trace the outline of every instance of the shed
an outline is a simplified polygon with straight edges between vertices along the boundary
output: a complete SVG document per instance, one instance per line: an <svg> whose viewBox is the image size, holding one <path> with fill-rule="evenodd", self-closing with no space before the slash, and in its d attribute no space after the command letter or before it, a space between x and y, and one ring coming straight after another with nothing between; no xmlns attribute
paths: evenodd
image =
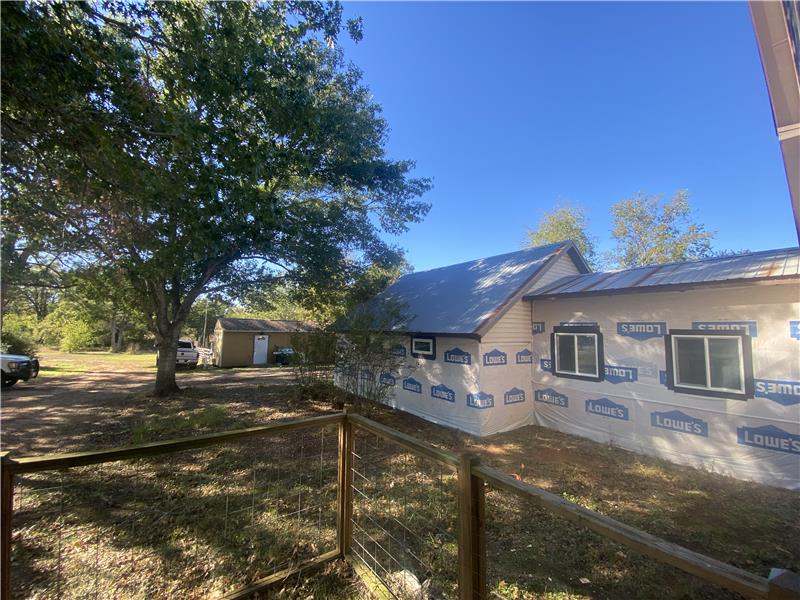
<svg viewBox="0 0 800 600"><path fill-rule="evenodd" d="M213 351L215 364L220 367L265 366L276 362L275 351L279 348L291 346L291 339L293 335L312 332L317 329L316 324L306 321L239 318L221 318L216 321Z"/></svg>
<svg viewBox="0 0 800 600"><path fill-rule="evenodd" d="M602 273L590 273L573 244L566 242L408 275L380 294L406 305L404 361L397 373L374 375L391 387L390 405L432 421L483 436L534 424L749 480L800 490L800 248L789 248Z"/></svg>

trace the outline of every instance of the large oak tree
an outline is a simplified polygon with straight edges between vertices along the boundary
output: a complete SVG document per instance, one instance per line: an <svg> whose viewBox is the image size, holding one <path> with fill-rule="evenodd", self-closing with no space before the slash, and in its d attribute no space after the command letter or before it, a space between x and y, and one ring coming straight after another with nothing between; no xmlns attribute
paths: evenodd
<svg viewBox="0 0 800 600"><path fill-rule="evenodd" d="M397 250L382 242L380 231L397 233L424 216L429 207L418 199L429 187L429 180L411 177L413 162L386 157L387 125L356 68L346 63L336 40L343 28L357 40L361 35L359 22L343 23L339 3L87 2L79 3L2 3L3 226L21 251L68 252L74 259L102 268L128 285L146 316L161 355L155 386L157 395L177 391L174 373L176 346L191 305L200 295L284 279L317 290L344 284L370 264L395 261Z"/></svg>

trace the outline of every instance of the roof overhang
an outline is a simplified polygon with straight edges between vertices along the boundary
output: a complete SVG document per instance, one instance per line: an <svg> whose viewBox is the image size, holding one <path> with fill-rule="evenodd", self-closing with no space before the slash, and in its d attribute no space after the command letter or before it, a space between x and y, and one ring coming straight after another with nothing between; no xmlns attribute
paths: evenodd
<svg viewBox="0 0 800 600"><path fill-rule="evenodd" d="M785 166L798 238L800 241L800 78L797 53L800 49L800 20L797 10L790 2L750 0L749 5L772 108L774 122Z"/></svg>
<svg viewBox="0 0 800 600"><path fill-rule="evenodd" d="M800 277L793 275L782 277L773 277L738 279L712 282L700 282L677 284L658 285L604 290L589 290L569 293L535 294L526 295L522 300L530 302L546 300L553 300L599 296L613 296L663 292L681 292L702 289L712 289L740 287L753 285L755 286L787 284L800 282Z"/></svg>
<svg viewBox="0 0 800 600"><path fill-rule="evenodd" d="M589 273L591 270L583 257L576 247L573 242L567 242L551 256L547 260L522 286L499 307L483 320L479 326L473 333L479 339L489 331L497 322L501 317L507 313L510 308L522 299L526 291L530 289L553 265L560 257L566 254L572 259L576 267L582 274Z"/></svg>

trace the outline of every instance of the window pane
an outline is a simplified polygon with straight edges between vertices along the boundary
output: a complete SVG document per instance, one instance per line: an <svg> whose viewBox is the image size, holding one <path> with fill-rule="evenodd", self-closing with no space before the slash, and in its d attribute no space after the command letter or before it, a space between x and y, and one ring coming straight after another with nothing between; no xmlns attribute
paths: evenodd
<svg viewBox="0 0 800 600"><path fill-rule="evenodd" d="M729 339L708 339L709 346L711 385L713 387L738 390L742 389L740 362L739 339L734 337Z"/></svg>
<svg viewBox="0 0 800 600"><path fill-rule="evenodd" d="M415 352L428 353L432 351L432 343L427 340L415 340L414 343Z"/></svg>
<svg viewBox="0 0 800 600"><path fill-rule="evenodd" d="M596 337L592 335L577 335L578 372L584 374L597 375L598 371L596 361Z"/></svg>
<svg viewBox="0 0 800 600"><path fill-rule="evenodd" d="M566 372L576 372L575 355L575 335L569 335L557 334L556 339L557 361L556 370Z"/></svg>
<svg viewBox="0 0 800 600"><path fill-rule="evenodd" d="M677 370L675 381L676 384L686 384L706 387L707 383L706 379L704 338L700 337L694 338L690 338L680 337L675 339L675 346Z"/></svg>

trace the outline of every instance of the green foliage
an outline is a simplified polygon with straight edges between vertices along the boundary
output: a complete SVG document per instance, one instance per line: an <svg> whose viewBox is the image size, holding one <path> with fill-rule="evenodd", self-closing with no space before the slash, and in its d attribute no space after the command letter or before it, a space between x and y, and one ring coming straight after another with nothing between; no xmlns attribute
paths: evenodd
<svg viewBox="0 0 800 600"><path fill-rule="evenodd" d="M93 347L96 342L95 334L90 324L81 319L65 321L62 326L62 333L60 341L60 350L67 352L75 352Z"/></svg>
<svg viewBox="0 0 800 600"><path fill-rule="evenodd" d="M663 203L660 197L637 193L634 197L620 201L612 206L613 227L612 235L618 244L611 254L611 262L622 268L690 260L710 256L712 252L711 243L715 234L693 220L687 190L680 190L668 201Z"/></svg>
<svg viewBox="0 0 800 600"><path fill-rule="evenodd" d="M23 355L30 357L37 356L38 346L30 335L26 335L24 331L16 330L9 328L3 331L0 343L0 349L3 353Z"/></svg>
<svg viewBox="0 0 800 600"><path fill-rule="evenodd" d="M337 323L337 327L343 328L346 332L337 338L334 382L348 395L353 398L366 411L371 410L375 404L384 402L392 393L392 386L382 383L380 377L382 373L390 373L397 376L405 358L394 355L391 350L393 346L403 342L406 337L403 333L403 324L408 320L403 306L392 300L382 300L363 305L349 314L345 323Z"/></svg>
<svg viewBox="0 0 800 600"><path fill-rule="evenodd" d="M396 235L425 216L429 206L416 199L430 189L430 181L411 177L413 161L388 159L384 150L388 127L357 69L346 62L335 42L343 25L338 2L224 3L202 2L6 3L2 4L3 74L3 220L15 236L83 260L126 287L160 348L173 350L194 301L203 294L237 291L281 279L314 290L343 289L372 262L385 263L398 252L382 240L381 230ZM158 372L157 392L168 393L175 390L174 372L166 366ZM354 39L362 35L358 20L345 24Z"/></svg>
<svg viewBox="0 0 800 600"><path fill-rule="evenodd" d="M527 232L531 247L561 242L567 240L573 241L589 265L594 268L598 266L598 260L596 248L596 240L587 233L588 220L585 209L581 207L561 205L545 213L540 220L536 228Z"/></svg>
<svg viewBox="0 0 800 600"><path fill-rule="evenodd" d="M292 335L291 344L296 353L292 356L291 363L297 392L301 399L318 400L332 402L338 409L342 400L340 390L333 385L333 370L336 359L336 334L325 331Z"/></svg>

